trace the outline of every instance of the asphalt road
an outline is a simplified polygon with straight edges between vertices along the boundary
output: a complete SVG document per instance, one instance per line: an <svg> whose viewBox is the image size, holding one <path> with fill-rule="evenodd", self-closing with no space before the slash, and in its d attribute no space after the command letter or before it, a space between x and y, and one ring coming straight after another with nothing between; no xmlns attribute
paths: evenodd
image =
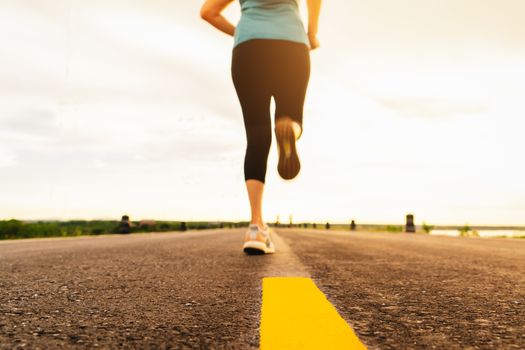
<svg viewBox="0 0 525 350"><path fill-rule="evenodd" d="M193 232L12 241L0 241L0 349L106 348L179 349L193 348L246 349L258 347L261 300L261 279L268 276L310 276L369 349L525 349L525 244L524 240L459 238L418 235L278 229L276 239L277 253L269 256L246 256L240 251L244 229Z"/></svg>

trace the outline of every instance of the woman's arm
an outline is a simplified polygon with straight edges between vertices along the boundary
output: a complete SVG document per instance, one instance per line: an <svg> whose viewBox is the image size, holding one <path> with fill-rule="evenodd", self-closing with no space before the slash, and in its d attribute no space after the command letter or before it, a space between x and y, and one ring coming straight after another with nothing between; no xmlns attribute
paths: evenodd
<svg viewBox="0 0 525 350"><path fill-rule="evenodd" d="M317 38L318 27L320 10L321 6L321 0L307 0L308 16L308 36L310 41L310 45L312 50L319 47L319 42Z"/></svg>
<svg viewBox="0 0 525 350"><path fill-rule="evenodd" d="M200 12L200 16L216 28L225 33L229 35L233 36L235 32L235 26L230 23L226 18L221 15L221 12L234 0L206 0L202 6Z"/></svg>

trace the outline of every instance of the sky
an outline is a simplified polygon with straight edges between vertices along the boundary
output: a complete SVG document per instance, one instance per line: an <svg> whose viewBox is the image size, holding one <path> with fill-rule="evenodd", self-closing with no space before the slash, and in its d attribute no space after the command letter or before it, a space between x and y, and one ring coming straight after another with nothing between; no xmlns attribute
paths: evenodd
<svg viewBox="0 0 525 350"><path fill-rule="evenodd" d="M128 213L132 219L199 220L249 220L249 206L244 184L243 163L246 142L241 112L229 72L233 39L215 30L199 17L200 1L164 0L47 0L31 1L5 0L0 3L0 219L118 219ZM323 3L319 31L320 49L311 52L312 71L304 109L304 132L298 145L303 169L295 181L287 182L278 178L276 142L272 143L267 172L264 209L264 220L287 222L291 214L294 221L381 223L403 224L406 213L414 213L417 224L525 225L525 137L525 25L523 0L369 0L330 0ZM239 18L239 4L233 3L224 13L235 24ZM306 20L305 3L301 3L302 16Z"/></svg>

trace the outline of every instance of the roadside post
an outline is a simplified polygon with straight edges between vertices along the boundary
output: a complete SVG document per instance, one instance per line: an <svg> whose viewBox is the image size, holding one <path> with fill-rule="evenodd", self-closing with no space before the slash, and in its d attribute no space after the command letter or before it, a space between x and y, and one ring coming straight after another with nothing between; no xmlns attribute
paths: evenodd
<svg viewBox="0 0 525 350"><path fill-rule="evenodd" d="M414 224L414 215L412 214L408 214L406 217L406 227L405 232L410 233L414 233L416 232L416 228Z"/></svg>

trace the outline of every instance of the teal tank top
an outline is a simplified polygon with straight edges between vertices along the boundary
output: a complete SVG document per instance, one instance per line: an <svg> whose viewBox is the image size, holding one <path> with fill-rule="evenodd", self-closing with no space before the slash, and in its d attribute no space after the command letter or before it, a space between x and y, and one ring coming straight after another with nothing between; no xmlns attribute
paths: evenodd
<svg viewBox="0 0 525 350"><path fill-rule="evenodd" d="M299 14L299 9L298 0L240 0L241 8L241 17L235 31L234 40L234 47L243 42L253 39L274 39L287 40L306 44L309 48L309 41Z"/></svg>

